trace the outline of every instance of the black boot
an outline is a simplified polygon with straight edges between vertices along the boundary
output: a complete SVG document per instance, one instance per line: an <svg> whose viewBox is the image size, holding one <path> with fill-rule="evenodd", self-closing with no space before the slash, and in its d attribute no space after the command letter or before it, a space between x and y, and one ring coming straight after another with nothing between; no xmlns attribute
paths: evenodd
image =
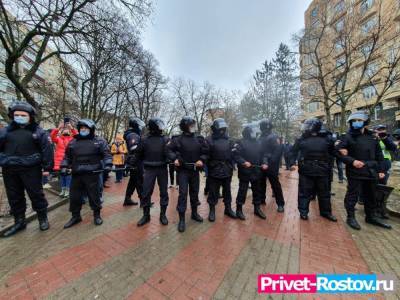
<svg viewBox="0 0 400 300"><path fill-rule="evenodd" d="M130 197L126 197L124 201L123 206L131 206L138 205L138 202L136 202L132 200L131 199Z"/></svg>
<svg viewBox="0 0 400 300"><path fill-rule="evenodd" d="M166 214L167 206L163 206L161 207L160 216L160 223L163 225L168 225L168 220L166 216Z"/></svg>
<svg viewBox="0 0 400 300"><path fill-rule="evenodd" d="M392 229L392 226L386 223L382 220L376 216L374 215L372 216L366 216L365 218L365 222L370 224L373 225L381 227L387 229Z"/></svg>
<svg viewBox="0 0 400 300"><path fill-rule="evenodd" d="M47 216L47 211L42 211L44 212L39 212L37 213L39 225L39 229L42 231L45 231L49 229L49 224Z"/></svg>
<svg viewBox="0 0 400 300"><path fill-rule="evenodd" d="M261 205L266 205L266 201L264 200L262 200L261 203Z"/></svg>
<svg viewBox="0 0 400 300"><path fill-rule="evenodd" d="M195 221L200 223L203 222L203 218L199 215L197 210L197 206L193 206L191 209L191 219Z"/></svg>
<svg viewBox="0 0 400 300"><path fill-rule="evenodd" d="M260 205L255 205L254 208L254 214L260 218L265 220L266 218L266 217L263 211L261 210Z"/></svg>
<svg viewBox="0 0 400 300"><path fill-rule="evenodd" d="M215 222L215 206L213 205L209 205L209 213L208 220L211 222Z"/></svg>
<svg viewBox="0 0 400 300"><path fill-rule="evenodd" d="M308 220L308 215L306 214L302 214L301 212L300 217L302 220Z"/></svg>
<svg viewBox="0 0 400 300"><path fill-rule="evenodd" d="M100 210L96 211L93 212L94 220L94 224L98 226L103 224L103 221L100 215Z"/></svg>
<svg viewBox="0 0 400 300"><path fill-rule="evenodd" d="M236 219L236 215L233 211L230 205L225 205L225 207L224 214L229 217L233 219Z"/></svg>
<svg viewBox="0 0 400 300"><path fill-rule="evenodd" d="M138 221L137 226L139 226L139 227L144 225L150 222L150 207L144 207L143 210L143 214L142 218Z"/></svg>
<svg viewBox="0 0 400 300"><path fill-rule="evenodd" d="M277 209L277 212L282 213L284 212L284 206L280 205L279 205Z"/></svg>
<svg viewBox="0 0 400 300"><path fill-rule="evenodd" d="M1 236L4 237L9 237L16 234L18 232L25 229L26 228L26 224L25 215L22 215L18 216L14 216L14 225Z"/></svg>
<svg viewBox="0 0 400 300"><path fill-rule="evenodd" d="M241 220L245 220L245 215L243 214L242 205L237 204L236 213L236 217Z"/></svg>
<svg viewBox="0 0 400 300"><path fill-rule="evenodd" d="M355 218L355 216L351 214L350 213L347 217L346 223L352 228L356 230L361 230L361 227Z"/></svg>
<svg viewBox="0 0 400 300"><path fill-rule="evenodd" d="M321 214L322 217L328 219L328 220L333 222L337 222L337 218L330 213L325 213L327 214L323 213L325 214Z"/></svg>
<svg viewBox="0 0 400 300"><path fill-rule="evenodd" d="M80 213L76 213L78 214L72 214L72 218L64 225L64 229L70 228L71 227L81 222L82 220Z"/></svg>
<svg viewBox="0 0 400 300"><path fill-rule="evenodd" d="M183 232L184 232L186 228L185 221L185 213L179 213L179 220L178 227L178 231L182 233Z"/></svg>

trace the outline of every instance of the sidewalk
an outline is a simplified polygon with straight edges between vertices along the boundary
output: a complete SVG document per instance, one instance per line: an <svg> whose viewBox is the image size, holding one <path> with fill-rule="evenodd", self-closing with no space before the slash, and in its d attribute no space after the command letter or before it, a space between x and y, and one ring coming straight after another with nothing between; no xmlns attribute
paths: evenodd
<svg viewBox="0 0 400 300"><path fill-rule="evenodd" d="M245 206L246 221L231 220L223 216L223 204L218 205L216 223L196 224L187 217L187 231L183 234L177 233L177 214L175 210L178 191L170 188L169 226L160 226L158 218L159 209L157 196L153 198L156 203L150 224L140 229L135 224L142 214L137 207L123 208L122 201L126 182L106 190L103 226L95 227L92 223L92 216L86 205L83 213L84 223L64 231L61 226L69 219L68 207L64 206L50 213L51 230L44 232L39 232L36 222L29 223L27 231L12 238L0 240L0 299L222 299L278 299L287 298L280 295L270 297L257 295L257 274L266 273L364 273L393 274L400 279L400 221L392 218L393 230L387 231L365 224L362 215L362 206L357 212L362 228L360 232L350 230L344 222L343 195L345 185L335 184L334 211L340 219L338 223L332 223L319 217L316 202L312 202L310 220L306 222L299 219L297 209L297 173L282 171L281 179L287 204L285 214L278 214L272 197L264 209L267 215L267 222L253 217L250 197ZM200 214L206 219L208 210L205 198L201 197ZM348 299L376 299L385 297L378 295L370 295L362 297L341 297ZM231 190L235 196L237 192L237 178ZM337 296L319 297L314 299L339 299ZM399 290L397 295L387 295L388 299L397 299L400 295ZM300 298L312 299L311 295Z"/></svg>

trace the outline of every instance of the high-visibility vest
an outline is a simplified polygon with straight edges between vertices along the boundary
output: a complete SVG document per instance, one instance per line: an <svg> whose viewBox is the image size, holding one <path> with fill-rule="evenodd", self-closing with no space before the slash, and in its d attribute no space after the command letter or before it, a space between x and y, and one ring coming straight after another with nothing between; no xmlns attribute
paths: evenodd
<svg viewBox="0 0 400 300"><path fill-rule="evenodd" d="M389 151L385 149L387 148L386 147L383 141L380 141L380 147L382 151L383 155L385 159L391 160L391 155Z"/></svg>

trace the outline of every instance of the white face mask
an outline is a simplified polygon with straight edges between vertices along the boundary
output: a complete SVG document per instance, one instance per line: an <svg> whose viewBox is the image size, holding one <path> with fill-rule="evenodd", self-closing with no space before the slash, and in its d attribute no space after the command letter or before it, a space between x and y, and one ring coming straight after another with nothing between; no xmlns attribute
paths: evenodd
<svg viewBox="0 0 400 300"><path fill-rule="evenodd" d="M253 140L254 139L257 137L257 133L255 131L251 131L250 136Z"/></svg>
<svg viewBox="0 0 400 300"><path fill-rule="evenodd" d="M195 133L197 130L196 126L192 126L190 127L189 128L189 132L191 133Z"/></svg>

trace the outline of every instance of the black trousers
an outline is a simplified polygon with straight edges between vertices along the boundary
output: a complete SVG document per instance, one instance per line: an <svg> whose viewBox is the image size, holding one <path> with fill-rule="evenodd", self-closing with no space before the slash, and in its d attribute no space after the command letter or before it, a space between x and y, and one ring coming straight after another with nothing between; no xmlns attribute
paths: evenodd
<svg viewBox="0 0 400 300"><path fill-rule="evenodd" d="M131 169L130 172L130 176L126 191L125 197L126 199L130 199L136 189L139 199L141 199L143 191L143 169L139 168L135 169Z"/></svg>
<svg viewBox="0 0 400 300"><path fill-rule="evenodd" d="M28 168L12 167L3 167L3 178L8 200L11 210L11 214L14 216L20 216L25 214L26 207L25 189L31 201L33 210L37 212L47 211L48 203L43 192L42 179L42 171L40 166Z"/></svg>
<svg viewBox="0 0 400 300"><path fill-rule="evenodd" d="M180 214L186 212L187 206L187 199L188 193L190 198L190 202L192 209L197 207L199 202L199 196L198 198L200 181L199 175L199 171L189 170L181 169L183 170L178 170L177 174L177 178L179 183L179 193L177 206L177 210Z"/></svg>
<svg viewBox="0 0 400 300"><path fill-rule="evenodd" d="M274 174L271 174L263 173L260 183L261 203L265 203L266 199L267 185L266 181L268 179L271 185L272 190L275 196L276 204L279 206L284 206L285 202L284 199L281 185L279 180L279 176Z"/></svg>
<svg viewBox="0 0 400 300"><path fill-rule="evenodd" d="M330 177L326 176L323 177L311 176L301 174L299 175L298 196L298 208L300 213L307 215L309 212L309 206L310 200L314 198L316 194L318 197L319 210L321 215L327 215L332 213L331 205L330 184Z"/></svg>
<svg viewBox="0 0 400 300"><path fill-rule="evenodd" d="M219 191L222 185L223 193L223 200L224 204L230 206L232 201L231 189L231 185L232 177L222 178L216 178L208 176L209 190L209 192L207 202L211 205L217 205L218 201Z"/></svg>
<svg viewBox="0 0 400 300"><path fill-rule="evenodd" d="M261 203L260 184L260 180L240 179L239 180L239 187L237 196L236 201L237 205L244 205L246 200L248 188L249 188L249 184L251 184L252 193L253 195L253 199L252 203L255 205L260 205Z"/></svg>
<svg viewBox="0 0 400 300"><path fill-rule="evenodd" d="M175 179L174 181L175 177L175 166L171 164L169 164L168 169L169 171L170 185L174 185Z"/></svg>
<svg viewBox="0 0 400 300"><path fill-rule="evenodd" d="M101 180L99 174L94 173L88 174L73 174L72 177L70 189L70 210L73 215L76 215L80 213L82 205L82 197L86 195L88 197L90 206L93 211L100 211L102 207L101 202L101 192L99 187Z"/></svg>
<svg viewBox="0 0 400 300"><path fill-rule="evenodd" d="M355 179L348 176L348 183L347 190L344 201L345 206L348 216L354 217L355 206L357 202L360 195L361 191L363 192L364 207L365 213L368 217L369 216L373 215L375 211L377 206L376 199L376 190L377 180L369 180Z"/></svg>
<svg viewBox="0 0 400 300"><path fill-rule="evenodd" d="M159 187L160 199L160 206L168 206L169 199L168 194L168 171L166 166L161 166L159 167L145 167L144 171L143 184L143 192L141 202L141 207L151 207L151 197L153 193L156 179Z"/></svg>
<svg viewBox="0 0 400 300"><path fill-rule="evenodd" d="M286 168L286 170L289 170L291 165L291 159L290 155L284 155L285 164Z"/></svg>

